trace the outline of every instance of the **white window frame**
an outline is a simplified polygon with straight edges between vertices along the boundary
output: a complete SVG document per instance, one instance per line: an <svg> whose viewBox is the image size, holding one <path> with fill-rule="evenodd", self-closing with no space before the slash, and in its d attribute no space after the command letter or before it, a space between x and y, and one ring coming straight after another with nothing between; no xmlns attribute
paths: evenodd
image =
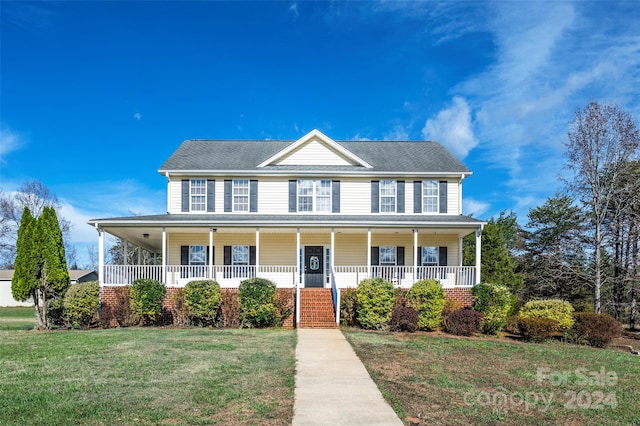
<svg viewBox="0 0 640 426"><path fill-rule="evenodd" d="M200 178L194 178L190 180L189 188L190 190L189 199L190 207L190 211L199 212L205 212L207 208L207 180Z"/></svg>
<svg viewBox="0 0 640 426"><path fill-rule="evenodd" d="M379 180L379 213L395 213L397 210L397 180ZM388 204L391 199L393 203L392 210ZM391 190L392 194L385 194L385 192ZM386 203L382 201L386 199Z"/></svg>
<svg viewBox="0 0 640 426"><path fill-rule="evenodd" d="M439 181L435 180L422 180L422 198L421 196L422 203L422 213L439 213ZM435 200L435 205L433 209L428 209L427 200ZM435 196L433 193L429 194L426 193L431 189L432 191L435 187Z"/></svg>
<svg viewBox="0 0 640 426"><path fill-rule="evenodd" d="M397 250L396 246L380 246L379 249L379 262L378 262L380 266L397 266ZM393 260L387 260L387 256L391 256Z"/></svg>
<svg viewBox="0 0 640 426"><path fill-rule="evenodd" d="M439 246L422 246L421 253L421 266L439 266ZM430 256L429 251L431 251L432 260L434 257L436 261L430 261L429 256Z"/></svg>
<svg viewBox="0 0 640 426"><path fill-rule="evenodd" d="M331 213L332 209L332 183L330 179L299 179L297 182L296 197L297 211L307 213ZM301 206L308 206L309 204L308 199L311 198L311 209L301 209ZM328 188L328 194L321 194L321 190L323 187ZM307 193L301 194L301 191L305 190L307 191L311 189L311 194ZM318 203L321 198L324 202L322 203ZM321 204L325 207L321 210ZM302 201L303 197L305 200L304 204ZM309 188L309 183L312 187Z"/></svg>
<svg viewBox="0 0 640 426"><path fill-rule="evenodd" d="M232 184L232 208L233 212L249 212L250 208L250 183L249 179L233 179Z"/></svg>
<svg viewBox="0 0 640 426"><path fill-rule="evenodd" d="M250 266L250 252L249 245L232 245L231 266ZM238 260L237 255L241 255L242 259ZM246 255L246 260L243 259Z"/></svg>
<svg viewBox="0 0 640 426"><path fill-rule="evenodd" d="M189 277L205 277L205 267L207 264L207 246L203 245L189 245L189 256L188 261L189 267Z"/></svg>

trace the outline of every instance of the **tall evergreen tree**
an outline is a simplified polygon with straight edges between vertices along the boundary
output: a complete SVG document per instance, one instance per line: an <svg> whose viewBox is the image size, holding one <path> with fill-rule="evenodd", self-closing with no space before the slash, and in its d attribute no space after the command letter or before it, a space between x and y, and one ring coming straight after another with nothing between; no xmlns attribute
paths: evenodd
<svg viewBox="0 0 640 426"><path fill-rule="evenodd" d="M492 217L483 230L482 236L481 253L482 264L481 273L481 282L501 284L508 286L515 293L521 288L523 281L522 276L514 272L514 263L510 254L507 248L507 244L499 226Z"/></svg>
<svg viewBox="0 0 640 426"><path fill-rule="evenodd" d="M32 297L38 285L37 273L39 260L37 255L37 251L34 246L34 235L36 231L37 223L36 219L32 216L29 208L25 207L22 214L19 228L17 234L17 241L16 246L17 250L14 274L12 280L12 294L15 299L21 301L25 301L30 297Z"/></svg>

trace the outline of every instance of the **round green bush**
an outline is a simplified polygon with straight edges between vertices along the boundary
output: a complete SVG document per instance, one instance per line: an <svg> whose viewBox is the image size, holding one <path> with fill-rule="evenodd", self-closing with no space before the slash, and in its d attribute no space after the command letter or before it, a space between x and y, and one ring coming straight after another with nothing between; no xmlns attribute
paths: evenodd
<svg viewBox="0 0 640 426"><path fill-rule="evenodd" d="M92 323L96 320L98 313L100 290L97 280L89 282L74 284L69 287L66 292L63 300L66 319L73 326L78 326L84 328L89 328Z"/></svg>
<svg viewBox="0 0 640 426"><path fill-rule="evenodd" d="M221 301L221 292L219 284L213 280L198 280L191 281L184 287L184 293L185 307L188 315L193 322L205 326L214 325L217 317Z"/></svg>
<svg viewBox="0 0 640 426"><path fill-rule="evenodd" d="M573 315L574 309L570 302L557 299L547 299L545 300L532 300L527 302L520 310L518 314L519 318L541 318L553 320L557 321L558 329L566 331L572 327L574 323Z"/></svg>
<svg viewBox="0 0 640 426"><path fill-rule="evenodd" d="M252 278L241 281L238 291L238 302L240 310L240 316L241 326L249 328L273 327L277 325L278 317L278 311L276 305L276 284L267 279L261 278Z"/></svg>
<svg viewBox="0 0 640 426"><path fill-rule="evenodd" d="M370 278L360 282L357 288L357 321L364 329L381 329L388 324L391 318L392 311L394 304L394 288L392 283L381 278Z"/></svg>
<svg viewBox="0 0 640 426"><path fill-rule="evenodd" d="M505 324L509 314L515 301L515 297L506 286L497 284L482 283L472 287L471 292L475 298L472 309L482 313L484 317L481 323L481 331L486 334L496 334Z"/></svg>
<svg viewBox="0 0 640 426"><path fill-rule="evenodd" d="M422 330L433 331L441 324L445 301L446 296L444 291L437 280L421 280L414 283L407 293L407 298L410 304L418 313L418 327Z"/></svg>
<svg viewBox="0 0 640 426"><path fill-rule="evenodd" d="M144 325L148 325L153 323L160 319L162 314L162 307L166 292L166 287L161 283L156 280L148 279L140 279L133 282L129 292L130 298L130 304L132 312L137 316Z"/></svg>
<svg viewBox="0 0 640 426"><path fill-rule="evenodd" d="M575 321L573 326L569 333L570 341L577 343L586 343L592 346L602 348L606 347L613 339L619 337L622 333L622 324L614 318L608 314L586 313L575 313L574 316Z"/></svg>

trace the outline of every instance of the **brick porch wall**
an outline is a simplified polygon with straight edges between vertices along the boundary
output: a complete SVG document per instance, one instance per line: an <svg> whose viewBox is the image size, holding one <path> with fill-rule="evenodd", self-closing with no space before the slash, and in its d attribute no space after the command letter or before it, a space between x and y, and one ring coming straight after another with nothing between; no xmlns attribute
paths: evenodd
<svg viewBox="0 0 640 426"><path fill-rule="evenodd" d="M283 328L294 329L295 309L295 289L285 288L276 288L276 294L279 300L288 300L287 307L290 309L291 313L285 320L283 324ZM178 288L172 287L167 287L165 298L163 302L163 314L159 324L164 325L171 325L173 322L169 301L171 296ZM103 308L106 306L113 305L117 300L116 289L123 287L107 287L101 287L101 304ZM228 292L236 295L237 298L238 288L224 288L220 290L223 293ZM110 324L112 327L118 324Z"/></svg>

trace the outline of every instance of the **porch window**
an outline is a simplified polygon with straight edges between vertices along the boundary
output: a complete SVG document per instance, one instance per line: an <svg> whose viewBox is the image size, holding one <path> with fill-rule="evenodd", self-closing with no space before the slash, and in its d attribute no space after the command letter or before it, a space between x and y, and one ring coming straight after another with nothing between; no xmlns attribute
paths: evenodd
<svg viewBox="0 0 640 426"><path fill-rule="evenodd" d="M421 262L422 266L439 266L439 248L436 246L423 246L422 249L422 258Z"/></svg>
<svg viewBox="0 0 640 426"><path fill-rule="evenodd" d="M190 195L191 211L206 211L207 179L190 179Z"/></svg>
<svg viewBox="0 0 640 426"><path fill-rule="evenodd" d="M249 179L233 179L233 211L240 212L249 212Z"/></svg>
<svg viewBox="0 0 640 426"><path fill-rule="evenodd" d="M434 180L426 180L422 182L422 200L423 204L422 208L422 212L427 213L437 213L439 210L438 206L439 194L438 195L439 182Z"/></svg>
<svg viewBox="0 0 640 426"><path fill-rule="evenodd" d="M380 246L379 251L379 266L396 266L396 246Z"/></svg>
<svg viewBox="0 0 640 426"><path fill-rule="evenodd" d="M206 272L207 258L207 247L203 245L190 245L188 249L188 262L189 268L186 277L204 277Z"/></svg>
<svg viewBox="0 0 640 426"><path fill-rule="evenodd" d="M249 245L236 245L232 247L232 266L249 266Z"/></svg>
<svg viewBox="0 0 640 426"><path fill-rule="evenodd" d="M396 212L396 180L380 180L380 212Z"/></svg>
<svg viewBox="0 0 640 426"><path fill-rule="evenodd" d="M297 194L298 198L297 203L299 212L331 212L331 200L331 180L324 180L298 180L297 185Z"/></svg>

